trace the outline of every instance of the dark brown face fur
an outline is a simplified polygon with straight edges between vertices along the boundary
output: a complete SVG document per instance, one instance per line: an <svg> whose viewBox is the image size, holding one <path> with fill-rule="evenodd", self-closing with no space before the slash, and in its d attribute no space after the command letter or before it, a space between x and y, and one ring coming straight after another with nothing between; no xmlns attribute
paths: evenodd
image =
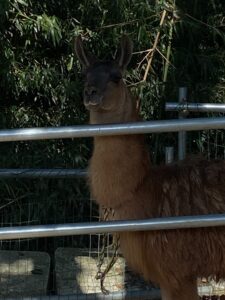
<svg viewBox="0 0 225 300"><path fill-rule="evenodd" d="M109 123L122 122L122 119L129 109L129 105L125 103L127 99L127 89L123 81L122 76L131 58L132 52L132 42L126 35L121 38L119 54L117 59L109 61L101 61L96 58L85 49L83 43L81 36L78 36L75 40L75 52L83 68L83 73L85 76L85 81L83 97L84 105L90 112L90 121L92 124L101 123Z"/></svg>
<svg viewBox="0 0 225 300"><path fill-rule="evenodd" d="M107 111L112 110L114 105L116 101L112 101L112 96L115 100L118 94L122 77L122 72L114 62L97 62L89 67L84 71L85 81L83 97L85 107L89 110L100 111Z"/></svg>

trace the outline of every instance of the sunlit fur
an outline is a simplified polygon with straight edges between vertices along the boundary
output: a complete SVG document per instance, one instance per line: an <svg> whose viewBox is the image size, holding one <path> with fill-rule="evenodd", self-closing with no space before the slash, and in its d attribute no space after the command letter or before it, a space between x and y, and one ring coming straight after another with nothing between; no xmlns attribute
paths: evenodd
<svg viewBox="0 0 225 300"><path fill-rule="evenodd" d="M98 204L115 209L115 219L136 219L175 216L193 215L216 214L225 212L225 161L209 162L200 160L165 166L151 166L149 155L142 135L129 135L124 136L95 137L93 154L89 166L89 178L91 191ZM138 232L125 232L120 234L121 249L129 266L139 273L147 280L152 281L160 285L163 300L198 300L196 281L197 277L216 275L218 279L225 276L225 231L223 227L214 228L207 228ZM110 93L117 95L112 101L119 103L116 111L109 113L89 111L91 123L101 123L126 122L139 120L136 104L130 95L122 80L119 86L110 87ZM121 90L122 99L118 99L118 88Z"/></svg>

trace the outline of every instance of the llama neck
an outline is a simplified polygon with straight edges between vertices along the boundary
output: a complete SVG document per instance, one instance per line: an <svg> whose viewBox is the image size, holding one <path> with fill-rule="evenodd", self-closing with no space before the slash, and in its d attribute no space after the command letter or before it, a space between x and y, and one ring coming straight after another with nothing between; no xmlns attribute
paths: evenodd
<svg viewBox="0 0 225 300"><path fill-rule="evenodd" d="M145 147L144 141L142 136L129 135L129 136L96 137L94 141L94 151L90 163L90 179L92 195L100 205L116 209L128 205L134 200L136 203L137 192L144 183L149 173L150 165L149 155Z"/></svg>
<svg viewBox="0 0 225 300"><path fill-rule="evenodd" d="M115 209L120 208L119 211L125 211L126 206L132 207L131 203L136 203L137 195L138 190L143 190L141 187L149 174L150 164L149 156L146 149L143 136L139 135L128 135L124 136L94 137L94 149L90 164L90 182L92 195L97 201L101 205ZM131 97L126 87L124 86L125 105L126 110L113 115L114 120L108 118L108 123L113 122L132 122L139 121L139 118L135 102ZM96 118L101 117L96 115L92 115L91 122ZM97 119L99 123L104 123L106 119ZM116 120L115 121L115 117L120 119Z"/></svg>

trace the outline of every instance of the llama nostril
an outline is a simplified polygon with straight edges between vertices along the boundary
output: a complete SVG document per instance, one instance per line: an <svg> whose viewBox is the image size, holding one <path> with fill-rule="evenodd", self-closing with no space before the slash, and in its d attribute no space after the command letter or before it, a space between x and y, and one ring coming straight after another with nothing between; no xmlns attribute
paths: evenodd
<svg viewBox="0 0 225 300"><path fill-rule="evenodd" d="M84 91L85 96L89 97L93 97L93 96L97 95L97 89L93 87L87 87Z"/></svg>
<svg viewBox="0 0 225 300"><path fill-rule="evenodd" d="M91 96L93 96L97 94L97 91L93 89L91 92Z"/></svg>

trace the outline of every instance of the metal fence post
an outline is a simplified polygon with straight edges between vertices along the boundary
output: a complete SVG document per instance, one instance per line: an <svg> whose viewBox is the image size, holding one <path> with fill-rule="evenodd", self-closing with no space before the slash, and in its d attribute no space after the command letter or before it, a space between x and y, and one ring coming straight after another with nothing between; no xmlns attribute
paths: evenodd
<svg viewBox="0 0 225 300"><path fill-rule="evenodd" d="M178 159L181 160L185 159L186 153L186 131L180 131L178 134ZM180 87L179 90L179 96L178 100L180 105L187 103L187 87ZM187 112L181 111L179 113L179 119L184 119Z"/></svg>
<svg viewBox="0 0 225 300"><path fill-rule="evenodd" d="M165 163L168 164L172 163L174 160L174 147L165 147Z"/></svg>

